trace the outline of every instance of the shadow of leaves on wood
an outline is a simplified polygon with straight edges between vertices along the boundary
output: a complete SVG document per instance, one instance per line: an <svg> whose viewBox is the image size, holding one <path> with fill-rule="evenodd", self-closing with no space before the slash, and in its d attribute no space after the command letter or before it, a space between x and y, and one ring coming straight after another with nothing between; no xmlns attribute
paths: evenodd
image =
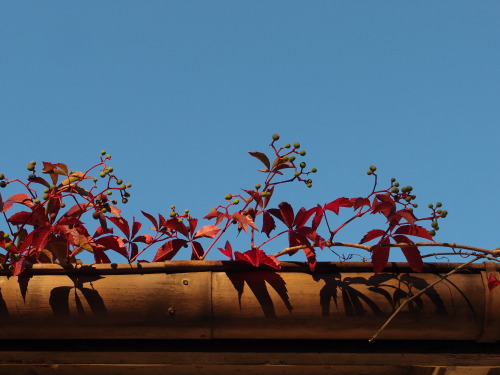
<svg viewBox="0 0 500 375"><path fill-rule="evenodd" d="M241 296L243 295L245 283L247 284L259 303L266 318L276 318L275 306L267 288L268 283L277 293L285 305L289 312L291 312L293 308L289 301L288 293L285 282L281 276L275 272L271 271L262 271L258 272L250 271L238 271L236 272L226 272L227 277L228 277L238 293L238 298L240 309L241 311Z"/></svg>

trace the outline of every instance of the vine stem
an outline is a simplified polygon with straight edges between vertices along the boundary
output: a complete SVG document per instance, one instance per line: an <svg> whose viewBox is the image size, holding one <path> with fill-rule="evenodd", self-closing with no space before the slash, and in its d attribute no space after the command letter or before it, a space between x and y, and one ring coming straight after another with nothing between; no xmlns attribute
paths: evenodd
<svg viewBox="0 0 500 375"><path fill-rule="evenodd" d="M443 242L426 242L404 243L376 244L378 245L366 245L353 243L335 242L327 241L326 246L329 247L349 247L362 249L371 252L374 247L405 247L409 246L426 247L442 247L457 248L479 252L490 255L496 258L496 257L500 256L500 249L490 250L472 246ZM308 246L302 245L286 248L273 255L277 257L305 248L319 247L316 243Z"/></svg>
<svg viewBox="0 0 500 375"><path fill-rule="evenodd" d="M480 259L482 256L477 256L471 260L458 266L451 271L446 274L441 276L435 281L424 288L419 292L410 298L405 300L392 314L385 322L377 331L368 341L370 343L377 339L377 338L381 333L392 321L406 305L420 296L440 282L446 279L453 274L457 272L461 269L474 262Z"/></svg>

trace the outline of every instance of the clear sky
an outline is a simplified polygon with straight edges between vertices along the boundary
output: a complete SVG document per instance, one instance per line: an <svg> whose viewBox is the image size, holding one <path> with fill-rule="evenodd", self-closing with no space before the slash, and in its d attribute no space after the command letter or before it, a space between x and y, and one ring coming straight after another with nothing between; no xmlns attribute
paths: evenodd
<svg viewBox="0 0 500 375"><path fill-rule="evenodd" d="M202 217L213 207L224 202L223 195L251 187L259 181L259 164L246 151L266 151L273 133L280 133L283 143L299 142L307 150L306 163L319 169L312 190L298 184L277 194L275 205L284 200L308 207L343 196L352 197L371 192L372 180L365 172L370 164L377 165L381 188L394 176L404 185L413 185L420 206L415 212L420 217L427 213L427 204L441 201L448 213L435 240L492 248L500 246L499 208L500 80L500 3L496 1L245 1L0 1L0 77L1 171L10 177L25 177L29 160L64 162L77 171L97 162L101 148L113 155L111 166L133 187L130 203L123 208L125 217L140 216L140 210L168 215L170 204ZM382 219L367 225L354 223L338 239L357 243L369 227L382 227ZM325 252L319 260L338 260L333 254Z"/></svg>

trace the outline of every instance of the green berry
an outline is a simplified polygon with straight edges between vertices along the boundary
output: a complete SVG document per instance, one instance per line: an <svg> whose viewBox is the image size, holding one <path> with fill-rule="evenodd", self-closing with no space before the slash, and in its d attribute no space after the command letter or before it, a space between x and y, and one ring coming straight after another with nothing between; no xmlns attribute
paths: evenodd
<svg viewBox="0 0 500 375"><path fill-rule="evenodd" d="M432 228L434 228L434 229L438 228L438 225L437 221L433 221L431 224Z"/></svg>
<svg viewBox="0 0 500 375"><path fill-rule="evenodd" d="M442 210L440 209L435 212L438 214L442 214Z"/></svg>
<svg viewBox="0 0 500 375"><path fill-rule="evenodd" d="M313 187L312 186L312 183L308 183L305 185L309 188Z"/></svg>
<svg viewBox="0 0 500 375"><path fill-rule="evenodd" d="M122 201L123 204L125 204L129 201L128 200L127 198L123 198Z"/></svg>
<svg viewBox="0 0 500 375"><path fill-rule="evenodd" d="M107 191L106 195L107 194L108 195L112 195L112 191L111 190Z"/></svg>
<svg viewBox="0 0 500 375"><path fill-rule="evenodd" d="M2 173L0 173L0 180L4 180L5 178L4 174Z"/></svg>
<svg viewBox="0 0 500 375"><path fill-rule="evenodd" d="M391 192L397 194L399 191L400 190L396 187L392 189L391 188Z"/></svg>
<svg viewBox="0 0 500 375"><path fill-rule="evenodd" d="M287 144L283 147L285 148L289 148L292 146L289 144Z"/></svg>
<svg viewBox="0 0 500 375"><path fill-rule="evenodd" d="M443 210L441 216L443 218L445 218L447 216L448 212L449 211Z"/></svg>
<svg viewBox="0 0 500 375"><path fill-rule="evenodd" d="M300 143L298 142L296 142L293 144L294 148L300 148Z"/></svg>
<svg viewBox="0 0 500 375"><path fill-rule="evenodd" d="M119 180L116 180L117 185L122 185L123 184L123 180L121 179L117 179Z"/></svg>
<svg viewBox="0 0 500 375"><path fill-rule="evenodd" d="M436 234L435 230L430 230L429 233L430 236L434 237Z"/></svg>
<svg viewBox="0 0 500 375"><path fill-rule="evenodd" d="M131 188L132 186L131 182L130 184L129 182L126 186L128 187L126 188Z"/></svg>
<svg viewBox="0 0 500 375"><path fill-rule="evenodd" d="M61 201L60 206L61 208L65 208L66 206L66 204L62 202Z"/></svg>
<svg viewBox="0 0 500 375"><path fill-rule="evenodd" d="M232 195L230 194L226 194L224 198L224 199L229 200L233 199L232 198Z"/></svg>
<svg viewBox="0 0 500 375"><path fill-rule="evenodd" d="M306 163L305 162L301 162L300 165L301 168L305 168L306 167Z"/></svg>
<svg viewBox="0 0 500 375"><path fill-rule="evenodd" d="M369 170L365 173L368 175L372 175L373 173L373 172Z"/></svg>
<svg viewBox="0 0 500 375"><path fill-rule="evenodd" d="M404 198L406 199L404 200L407 202L409 202L413 199L409 196L408 196Z"/></svg>
<svg viewBox="0 0 500 375"><path fill-rule="evenodd" d="M413 205L414 208L417 208L418 206L417 202L416 204L415 202Z"/></svg>
<svg viewBox="0 0 500 375"><path fill-rule="evenodd" d="M304 156L306 155L306 151L305 150L301 150L299 153L299 155Z"/></svg>
<svg viewBox="0 0 500 375"><path fill-rule="evenodd" d="M101 212L104 213L108 212L108 209L106 207L102 207L104 208L101 208Z"/></svg>
<svg viewBox="0 0 500 375"><path fill-rule="evenodd" d="M6 250L10 250L12 246L12 244L10 241L8 244L7 242L4 246Z"/></svg>
<svg viewBox="0 0 500 375"><path fill-rule="evenodd" d="M36 161L33 160L29 162L31 163L29 164L36 165Z"/></svg>
<svg viewBox="0 0 500 375"><path fill-rule="evenodd" d="M433 204L428 204L428 208L432 209L434 207Z"/></svg>
<svg viewBox="0 0 500 375"><path fill-rule="evenodd" d="M108 167L107 169L107 173L110 173L114 171L113 167Z"/></svg>
<svg viewBox="0 0 500 375"><path fill-rule="evenodd" d="M186 214L190 212L190 210L189 209L185 209L184 211Z"/></svg>
<svg viewBox="0 0 500 375"><path fill-rule="evenodd" d="M273 134L272 137L272 139L276 141L280 139L278 138L280 138L278 134Z"/></svg>
<svg viewBox="0 0 500 375"><path fill-rule="evenodd" d="M395 182L397 180L395 178L391 178L391 183Z"/></svg>
<svg viewBox="0 0 500 375"><path fill-rule="evenodd" d="M26 170L33 171L35 168L34 164L30 164L32 163L28 164L26 168L28 169Z"/></svg>
<svg viewBox="0 0 500 375"><path fill-rule="evenodd" d="M112 200L112 203L115 205L118 203L117 200Z"/></svg>
<svg viewBox="0 0 500 375"><path fill-rule="evenodd" d="M44 193L42 197L45 201L46 200L49 198L49 194L45 193L45 195Z"/></svg>
<svg viewBox="0 0 500 375"><path fill-rule="evenodd" d="M441 202L437 202L436 205L436 207L441 207L442 205L442 203Z"/></svg>
<svg viewBox="0 0 500 375"><path fill-rule="evenodd" d="M292 155L292 156L289 157L289 161L293 162L294 160L295 162L296 157Z"/></svg>
<svg viewBox="0 0 500 375"><path fill-rule="evenodd" d="M372 165L368 168L373 172L375 172L377 168L374 166Z"/></svg>
<svg viewBox="0 0 500 375"><path fill-rule="evenodd" d="M299 172L295 172L294 175L296 177L300 176L300 173Z"/></svg>
<svg viewBox="0 0 500 375"><path fill-rule="evenodd" d="M35 199L34 200L35 205L36 204L40 204L40 200L37 198Z"/></svg>
<svg viewBox="0 0 500 375"><path fill-rule="evenodd" d="M6 239L9 238L10 234L9 236L9 233L4 233L3 237Z"/></svg>
<svg viewBox="0 0 500 375"><path fill-rule="evenodd" d="M130 198L130 194L127 192L126 191L123 195L123 196L128 198L129 196Z"/></svg>
<svg viewBox="0 0 500 375"><path fill-rule="evenodd" d="M255 184L255 186L254 186L256 190L260 189L261 187L261 185L259 184Z"/></svg>
<svg viewBox="0 0 500 375"><path fill-rule="evenodd" d="M109 153L106 157L106 159L111 159L112 157Z"/></svg>
<svg viewBox="0 0 500 375"><path fill-rule="evenodd" d="M312 173L316 173L317 172L317 168L312 168L311 171Z"/></svg>
<svg viewBox="0 0 500 375"><path fill-rule="evenodd" d="M394 184L395 187L399 187L401 185L397 182L395 183Z"/></svg>
<svg viewBox="0 0 500 375"><path fill-rule="evenodd" d="M282 161L286 162L289 161L289 157L285 155L285 156L282 157Z"/></svg>
<svg viewBox="0 0 500 375"><path fill-rule="evenodd" d="M1 188L5 188L7 185L6 181L0 181L0 186Z"/></svg>
<svg viewBox="0 0 500 375"><path fill-rule="evenodd" d="M103 178L107 175L106 174L105 172L100 172L100 174L99 174L101 178Z"/></svg>
<svg viewBox="0 0 500 375"><path fill-rule="evenodd" d="M36 175L35 174L31 174L28 176L28 180L31 180L29 181L36 179Z"/></svg>
<svg viewBox="0 0 500 375"><path fill-rule="evenodd" d="M99 180L97 178L93 178L93 182L95 183Z"/></svg>
<svg viewBox="0 0 500 375"><path fill-rule="evenodd" d="M105 155L106 153L106 151L105 150L101 150L101 155Z"/></svg>
<svg viewBox="0 0 500 375"><path fill-rule="evenodd" d="M122 184L120 187L121 190L125 190L126 188L126 186Z"/></svg>
<svg viewBox="0 0 500 375"><path fill-rule="evenodd" d="M172 218L176 216L176 212L175 211L171 211L173 212L170 212L169 216Z"/></svg>
<svg viewBox="0 0 500 375"><path fill-rule="evenodd" d="M238 200L237 198L233 200L233 204L235 205L239 204L240 200L239 202L239 198Z"/></svg>

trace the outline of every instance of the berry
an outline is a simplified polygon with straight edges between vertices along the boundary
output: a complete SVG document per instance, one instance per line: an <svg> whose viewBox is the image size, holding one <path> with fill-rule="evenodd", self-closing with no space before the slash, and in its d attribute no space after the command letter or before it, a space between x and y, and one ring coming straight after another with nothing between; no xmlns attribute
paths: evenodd
<svg viewBox="0 0 500 375"><path fill-rule="evenodd" d="M442 214L442 210L440 209L436 211L438 215L439 214Z"/></svg>
<svg viewBox="0 0 500 375"><path fill-rule="evenodd" d="M391 188L391 192L397 194L399 191L400 190L396 187L392 189Z"/></svg>
<svg viewBox="0 0 500 375"><path fill-rule="evenodd" d="M95 219L95 220L99 219L100 215L100 213L96 211L96 213L95 211L92 215L93 219Z"/></svg>
<svg viewBox="0 0 500 375"><path fill-rule="evenodd" d="M293 144L294 148L300 148L300 143L298 142L296 142Z"/></svg>
<svg viewBox="0 0 500 375"><path fill-rule="evenodd" d="M433 204L428 204L428 207L431 209L434 207Z"/></svg>
<svg viewBox="0 0 500 375"><path fill-rule="evenodd" d="M260 189L261 187L261 185L259 184L255 184L255 186L254 186L256 190Z"/></svg>
<svg viewBox="0 0 500 375"><path fill-rule="evenodd" d="M237 198L233 200L233 204L235 205L239 204L239 198L238 200Z"/></svg>
<svg viewBox="0 0 500 375"><path fill-rule="evenodd" d="M431 224L432 228L434 228L434 229L438 228L438 225L437 221L433 221Z"/></svg>
<svg viewBox="0 0 500 375"><path fill-rule="evenodd" d="M442 203L441 202L437 202L436 205L436 207L441 207L442 205Z"/></svg>
<svg viewBox="0 0 500 375"><path fill-rule="evenodd" d="M224 198L224 199L228 200L232 199L232 195L230 194L226 194Z"/></svg>
<svg viewBox="0 0 500 375"><path fill-rule="evenodd" d="M28 180L32 180L36 179L36 175L35 174L31 174L28 176Z"/></svg>
<svg viewBox="0 0 500 375"><path fill-rule="evenodd" d="M117 179L119 180L116 180L117 185L122 185L123 184L123 180L121 179Z"/></svg>
<svg viewBox="0 0 500 375"><path fill-rule="evenodd" d="M280 139L278 138L280 138L278 134L273 134L272 136L273 140L275 140L276 141Z"/></svg>
<svg viewBox="0 0 500 375"><path fill-rule="evenodd" d="M295 162L296 157L292 155L292 156L289 157L289 161L293 162L294 160Z"/></svg>
<svg viewBox="0 0 500 375"><path fill-rule="evenodd" d="M66 207L66 204L62 202L60 204L61 209L62 208Z"/></svg>
<svg viewBox="0 0 500 375"><path fill-rule="evenodd" d="M131 188L132 186L131 182L130 184L129 182L126 186L128 187L126 188Z"/></svg>
<svg viewBox="0 0 500 375"><path fill-rule="evenodd" d="M102 178L104 178L106 175L106 173L104 172L100 172L99 176Z"/></svg>
<svg viewBox="0 0 500 375"><path fill-rule="evenodd" d="M36 204L40 204L40 200L37 198L35 199L34 200L35 205Z"/></svg>
<svg viewBox="0 0 500 375"><path fill-rule="evenodd" d="M295 172L294 175L296 177L300 176L300 173L299 172Z"/></svg>
<svg viewBox="0 0 500 375"><path fill-rule="evenodd" d="M30 163L31 164L28 164L26 168L28 169L26 170L33 171L35 169L35 165Z"/></svg>
<svg viewBox="0 0 500 375"><path fill-rule="evenodd" d="M46 200L49 198L49 194L45 193L45 195L44 193L42 197L45 201Z"/></svg>
<svg viewBox="0 0 500 375"><path fill-rule="evenodd" d="M29 162L31 163L29 164L36 165L36 161L33 160Z"/></svg>
<svg viewBox="0 0 500 375"><path fill-rule="evenodd" d="M100 211L103 213L105 213L109 210L105 207L104 207L100 209L102 210Z"/></svg>
<svg viewBox="0 0 500 375"><path fill-rule="evenodd" d="M404 198L406 199L404 200L407 202L409 202L413 199L409 196L408 196Z"/></svg>
<svg viewBox="0 0 500 375"><path fill-rule="evenodd" d="M107 169L107 173L110 173L114 171L113 167L108 167Z"/></svg>
<svg viewBox="0 0 500 375"><path fill-rule="evenodd" d="M289 148L292 146L289 144L287 144L283 147L285 148Z"/></svg>
<svg viewBox="0 0 500 375"><path fill-rule="evenodd" d="M184 211L186 214L190 212L190 210L189 209L185 209Z"/></svg>
<svg viewBox="0 0 500 375"><path fill-rule="evenodd" d="M308 183L305 185L309 188L313 187L312 186L312 183Z"/></svg>
<svg viewBox="0 0 500 375"><path fill-rule="evenodd" d="M6 243L5 246L4 246L6 250L10 250L11 246L12 248L12 243L8 242L10 243Z"/></svg>
<svg viewBox="0 0 500 375"><path fill-rule="evenodd" d="M447 216L448 212L449 211L443 210L441 216L443 218L445 218Z"/></svg>
<svg viewBox="0 0 500 375"><path fill-rule="evenodd" d="M373 172L369 170L365 173L368 175L372 175L373 173Z"/></svg>
<svg viewBox="0 0 500 375"><path fill-rule="evenodd" d="M111 190L107 191L106 195L107 194L108 195L112 195L112 191Z"/></svg>
<svg viewBox="0 0 500 375"><path fill-rule="evenodd" d="M395 182L397 180L395 178L391 178L391 183Z"/></svg>
<svg viewBox="0 0 500 375"><path fill-rule="evenodd" d="M301 162L300 165L301 168L305 168L306 167L306 163L305 162Z"/></svg>
<svg viewBox="0 0 500 375"><path fill-rule="evenodd" d="M93 182L95 183L99 180L97 178L93 178Z"/></svg>
<svg viewBox="0 0 500 375"><path fill-rule="evenodd" d="M430 236L434 237L436 234L435 230L430 230L429 233Z"/></svg>
<svg viewBox="0 0 500 375"><path fill-rule="evenodd" d="M170 212L169 216L172 218L176 216L176 212L175 211L171 211L173 212Z"/></svg>
<svg viewBox="0 0 500 375"><path fill-rule="evenodd" d="M304 156L306 155L306 151L305 150L301 150L299 153L299 155Z"/></svg>
<svg viewBox="0 0 500 375"><path fill-rule="evenodd" d="M130 194L127 192L126 191L123 195L123 196L128 198L129 196L130 198Z"/></svg>
<svg viewBox="0 0 500 375"><path fill-rule="evenodd" d="M120 187L121 190L125 190L126 188L126 186L122 184Z"/></svg>
<svg viewBox="0 0 500 375"><path fill-rule="evenodd" d="M317 172L317 168L312 168L311 171L312 173L316 173Z"/></svg>
<svg viewBox="0 0 500 375"><path fill-rule="evenodd" d="M10 234L9 236L9 233L4 233L3 237L6 239L9 238Z"/></svg>
<svg viewBox="0 0 500 375"><path fill-rule="evenodd" d="M377 168L374 166L372 165L368 168L373 172L375 172Z"/></svg>
<svg viewBox="0 0 500 375"><path fill-rule="evenodd" d="M395 187L399 187L401 185L397 182L395 183L394 184Z"/></svg>
<svg viewBox="0 0 500 375"><path fill-rule="evenodd" d="M7 185L8 184L4 181L0 181L0 186L1 188L5 188Z"/></svg>
<svg viewBox="0 0 500 375"><path fill-rule="evenodd" d="M5 178L5 177L3 173L0 173L0 180L6 179Z"/></svg>
<svg viewBox="0 0 500 375"><path fill-rule="evenodd" d="M417 208L418 206L417 202L416 204L415 202L413 205L414 208Z"/></svg>
<svg viewBox="0 0 500 375"><path fill-rule="evenodd" d="M106 157L106 159L111 159L112 157L109 153Z"/></svg>
<svg viewBox="0 0 500 375"><path fill-rule="evenodd" d="M127 198L123 198L122 201L123 204L125 204L129 201L128 200Z"/></svg>
<svg viewBox="0 0 500 375"><path fill-rule="evenodd" d="M105 149L104 151L103 149L101 152L101 155L105 155L106 153Z"/></svg>
<svg viewBox="0 0 500 375"><path fill-rule="evenodd" d="M112 202L115 206L118 202L116 200L112 200Z"/></svg>

